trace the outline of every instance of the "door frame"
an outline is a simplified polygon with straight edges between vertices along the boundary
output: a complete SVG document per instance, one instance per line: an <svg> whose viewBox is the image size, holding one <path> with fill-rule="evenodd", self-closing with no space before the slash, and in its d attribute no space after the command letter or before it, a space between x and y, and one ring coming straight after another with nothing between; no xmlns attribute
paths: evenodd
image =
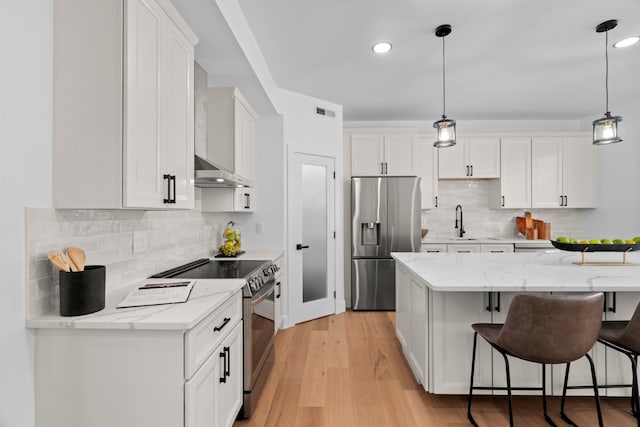
<svg viewBox="0 0 640 427"><path fill-rule="evenodd" d="M287 233L286 239L287 269L287 308L283 307L283 327L287 328L301 322L301 317L299 313L298 300L302 298L301 282L302 278L302 257L298 256L296 248L296 230L302 224L295 224L296 212L296 201L294 197L295 176L294 169L296 165L296 156L300 154L326 158L333 160L335 173L333 206L334 206L333 218L336 237L332 239L328 238L329 254L333 252L334 256L328 256L327 262L332 263L333 271L332 277L334 285L335 296L333 314L345 311L344 287L342 263L342 244L336 243L342 240L342 223L337 222L342 218L342 196L341 187L336 183L341 181L342 169L338 163L339 159L334 156L303 151L299 151L287 144Z"/></svg>

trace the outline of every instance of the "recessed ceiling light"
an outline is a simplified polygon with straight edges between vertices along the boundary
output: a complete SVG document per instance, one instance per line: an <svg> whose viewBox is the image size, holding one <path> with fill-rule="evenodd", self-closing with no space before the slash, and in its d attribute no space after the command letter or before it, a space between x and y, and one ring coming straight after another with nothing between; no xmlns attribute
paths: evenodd
<svg viewBox="0 0 640 427"><path fill-rule="evenodd" d="M628 47L640 41L640 36L632 36L614 43L613 47L616 48Z"/></svg>
<svg viewBox="0 0 640 427"><path fill-rule="evenodd" d="M384 54L389 52L392 48L392 44L389 42L377 42L372 46L372 50L377 54Z"/></svg>
<svg viewBox="0 0 640 427"><path fill-rule="evenodd" d="M224 179L222 178L216 178L216 181L219 182L224 182Z"/></svg>

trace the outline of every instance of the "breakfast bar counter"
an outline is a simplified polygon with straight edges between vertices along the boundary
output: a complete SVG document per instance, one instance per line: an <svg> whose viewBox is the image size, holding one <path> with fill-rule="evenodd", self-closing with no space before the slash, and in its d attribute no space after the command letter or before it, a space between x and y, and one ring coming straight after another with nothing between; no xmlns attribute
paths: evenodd
<svg viewBox="0 0 640 427"><path fill-rule="evenodd" d="M629 320L640 299L640 254L629 252L626 257L627 265L578 265L581 261L581 252L554 251L525 253L391 253L396 262L396 332L406 358L416 378L428 392L439 394L467 394L469 385L473 335L472 323L504 323L512 298L520 292L556 293L601 291L606 294L602 320ZM485 342L479 340L476 364L475 384L481 386L506 386L503 358ZM628 383L628 362L598 344L592 351L600 384ZM541 366L519 360L511 359L513 385L520 387L540 387L542 382ZM570 381L575 384L590 384L588 364L579 360L572 365ZM551 386L553 395L561 392L565 366L553 366L547 373L547 381ZM585 254L589 261L601 263L618 263L622 261L622 253L597 252ZM606 389L602 394L619 395L627 389ZM579 390L576 394L588 394L590 390Z"/></svg>

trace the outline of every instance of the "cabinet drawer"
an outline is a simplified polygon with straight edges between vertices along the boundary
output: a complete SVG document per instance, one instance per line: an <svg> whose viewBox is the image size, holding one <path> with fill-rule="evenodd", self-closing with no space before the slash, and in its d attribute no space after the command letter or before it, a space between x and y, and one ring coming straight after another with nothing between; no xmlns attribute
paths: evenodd
<svg viewBox="0 0 640 427"><path fill-rule="evenodd" d="M236 323L242 319L242 293L239 291L220 307L192 329L186 332L185 337L185 378L189 379L219 344L222 340L234 327Z"/></svg>
<svg viewBox="0 0 640 427"><path fill-rule="evenodd" d="M480 252L497 253L503 253L514 252L514 244L480 244Z"/></svg>
<svg viewBox="0 0 640 427"><path fill-rule="evenodd" d="M447 245L445 244L422 244L420 250L422 252L426 252L430 253L437 252L447 252Z"/></svg>

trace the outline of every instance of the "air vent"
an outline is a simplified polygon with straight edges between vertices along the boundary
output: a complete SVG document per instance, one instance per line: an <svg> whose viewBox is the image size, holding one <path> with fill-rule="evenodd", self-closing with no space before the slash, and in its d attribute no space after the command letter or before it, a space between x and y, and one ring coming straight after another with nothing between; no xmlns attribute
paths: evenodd
<svg viewBox="0 0 640 427"><path fill-rule="evenodd" d="M316 114L332 118L335 118L335 113L334 111L319 107L316 107Z"/></svg>

